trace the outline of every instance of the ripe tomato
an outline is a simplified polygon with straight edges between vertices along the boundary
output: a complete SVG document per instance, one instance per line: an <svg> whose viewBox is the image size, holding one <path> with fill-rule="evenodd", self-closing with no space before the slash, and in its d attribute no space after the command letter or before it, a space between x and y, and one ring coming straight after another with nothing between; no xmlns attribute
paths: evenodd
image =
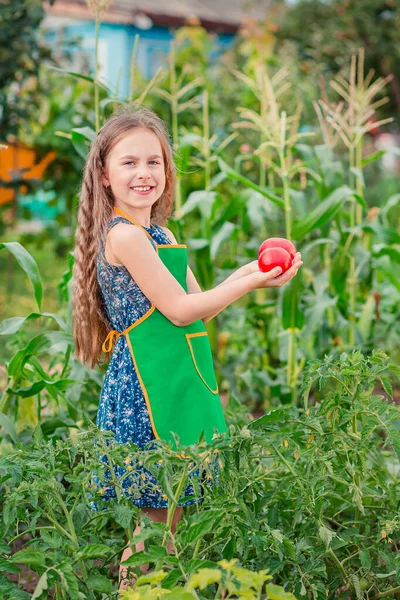
<svg viewBox="0 0 400 600"><path fill-rule="evenodd" d="M292 261L296 253L296 248L292 242L284 238L269 238L262 243L260 247L258 253L259 257L263 251L269 248L282 248L286 250L290 255Z"/></svg>
<svg viewBox="0 0 400 600"><path fill-rule="evenodd" d="M272 248L268 248L261 253L258 259L258 263L259 269L263 272L267 272L271 271L274 267L281 267L282 271L281 275L286 272L290 268L292 261L290 254L283 248L277 247Z"/></svg>

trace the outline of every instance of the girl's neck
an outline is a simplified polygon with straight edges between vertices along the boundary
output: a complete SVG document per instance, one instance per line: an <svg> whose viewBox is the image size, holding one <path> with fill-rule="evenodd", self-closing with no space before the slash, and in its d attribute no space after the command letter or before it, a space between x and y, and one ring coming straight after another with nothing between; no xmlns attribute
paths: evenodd
<svg viewBox="0 0 400 600"><path fill-rule="evenodd" d="M119 207L114 207L114 211L113 216L122 216L117 212L115 210L116 208L129 217L138 224L146 228L151 228L150 215L150 211L138 211L129 207L125 208Z"/></svg>

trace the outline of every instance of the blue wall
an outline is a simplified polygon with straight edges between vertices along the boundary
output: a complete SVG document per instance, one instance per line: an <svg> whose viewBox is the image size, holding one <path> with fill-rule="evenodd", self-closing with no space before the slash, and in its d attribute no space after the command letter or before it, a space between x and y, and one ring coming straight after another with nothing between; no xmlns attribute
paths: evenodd
<svg viewBox="0 0 400 600"><path fill-rule="evenodd" d="M140 35L137 53L137 65L146 79L150 79L161 65L165 67L170 44L173 35L168 28L155 26L148 30L142 30L132 26L105 23L100 25L99 46L99 62L101 66L100 78L114 88L118 85L118 90L126 96L129 92L129 77L130 65L136 33ZM92 73L94 69L95 23L88 21L77 21L64 28L65 40L81 39L81 44L90 57ZM234 35L220 34L217 41L217 54L231 45ZM50 44L58 39L56 30L47 29L46 38ZM78 49L73 52L80 52Z"/></svg>

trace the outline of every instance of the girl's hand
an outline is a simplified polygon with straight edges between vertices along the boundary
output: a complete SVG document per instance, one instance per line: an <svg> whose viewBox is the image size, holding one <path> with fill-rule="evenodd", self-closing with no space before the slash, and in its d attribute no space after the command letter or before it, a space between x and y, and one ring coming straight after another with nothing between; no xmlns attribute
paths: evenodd
<svg viewBox="0 0 400 600"><path fill-rule="evenodd" d="M301 260L301 253L297 252L294 258L292 266L284 274L280 275L281 271L280 267L277 267L270 272L264 273L258 269L258 261L254 261L245 266L249 268L251 264L252 273L251 271L248 276L252 278L252 285L253 289L265 288L280 287L291 280L296 275L298 270L301 266L303 264ZM256 270L254 263L256 263Z"/></svg>
<svg viewBox="0 0 400 600"><path fill-rule="evenodd" d="M241 273L241 276L246 276L259 271L258 263L258 259L244 265L237 270Z"/></svg>

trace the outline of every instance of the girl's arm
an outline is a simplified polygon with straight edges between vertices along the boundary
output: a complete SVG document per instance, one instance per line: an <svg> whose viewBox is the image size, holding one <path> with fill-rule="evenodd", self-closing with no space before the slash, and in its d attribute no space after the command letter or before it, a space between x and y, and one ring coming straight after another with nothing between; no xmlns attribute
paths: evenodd
<svg viewBox="0 0 400 600"><path fill-rule="evenodd" d="M252 261L252 262L242 266L236 270L228 277L214 288L214 289L222 286L233 281L237 280L258 270L258 261ZM188 268L187 277L188 294L203 292L195 277L195 276L189 266ZM215 313L207 316L203 318L203 322L206 323L216 316L220 311Z"/></svg>
<svg viewBox="0 0 400 600"><path fill-rule="evenodd" d="M205 292L187 294L179 283L168 270L159 257L142 229L125 224L120 223L110 230L107 237L113 256L126 267L142 291L161 313L173 323L178 326L185 326L197 320L219 312L253 289L264 287L279 287L294 276L302 263L296 263L284 274L277 278L281 269L277 268L268 273L255 272Z"/></svg>
<svg viewBox="0 0 400 600"><path fill-rule="evenodd" d="M227 278L215 287L219 287L228 283L234 281L252 273L253 272L258 269L258 261L256 260L243 266L236 270ZM200 293L203 291L189 266L188 265L187 274L187 288L189 294ZM172 232L167 227L161 227L168 237L174 244L178 243ZM222 311L219 311L215 313L207 316L202 319L205 324Z"/></svg>

